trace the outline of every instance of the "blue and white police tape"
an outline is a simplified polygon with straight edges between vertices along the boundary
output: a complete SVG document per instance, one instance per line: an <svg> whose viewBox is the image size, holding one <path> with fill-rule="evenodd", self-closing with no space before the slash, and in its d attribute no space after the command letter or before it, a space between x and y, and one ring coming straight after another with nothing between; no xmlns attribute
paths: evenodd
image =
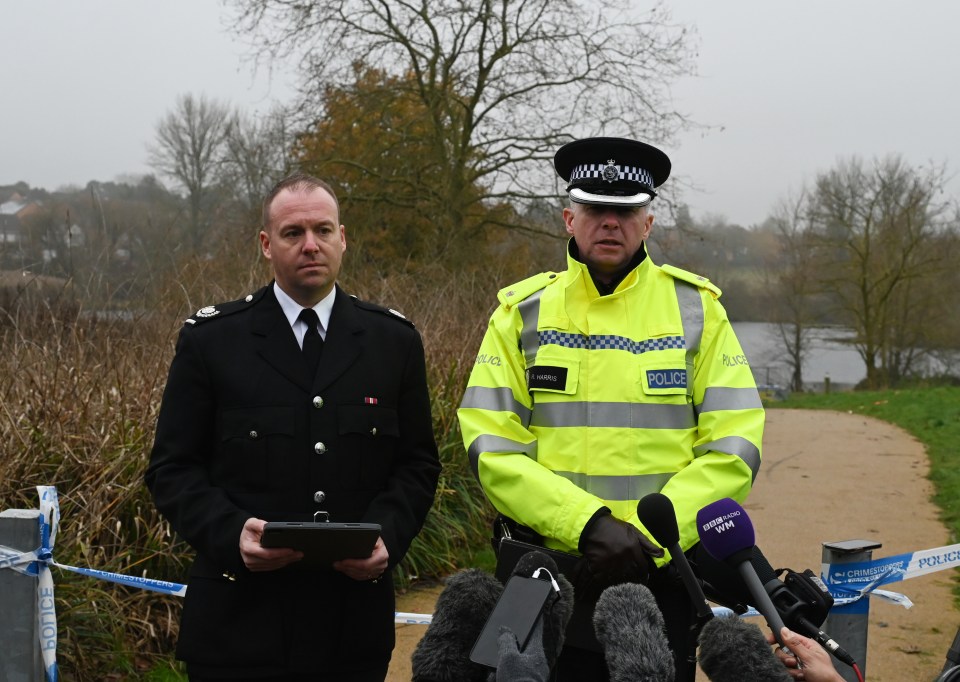
<svg viewBox="0 0 960 682"><path fill-rule="evenodd" d="M937 548L902 554L875 560L837 564L823 564L821 571L821 577L835 599L835 605L842 606L856 602L871 594L908 608L912 606L910 599L903 594L877 589L881 586L960 566L960 543Z"/></svg>
<svg viewBox="0 0 960 682"><path fill-rule="evenodd" d="M423 614L403 612L395 612L395 624L429 625L432 624L433 614Z"/></svg>
<svg viewBox="0 0 960 682"><path fill-rule="evenodd" d="M58 672L56 658L57 636L57 621L54 598L54 589L51 566L92 577L126 585L178 596L185 594L186 586L181 584L77 567L58 563L52 559L60 516L57 492L55 486L37 486L40 502L40 513L38 517L40 545L38 549L26 552L0 546L0 569L10 569L25 575L38 577L39 638L47 682L58 682Z"/></svg>

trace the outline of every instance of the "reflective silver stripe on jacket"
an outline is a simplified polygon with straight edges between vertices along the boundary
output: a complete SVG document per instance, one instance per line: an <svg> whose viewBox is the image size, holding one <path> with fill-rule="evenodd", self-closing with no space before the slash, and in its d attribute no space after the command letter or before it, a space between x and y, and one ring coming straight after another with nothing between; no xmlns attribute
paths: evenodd
<svg viewBox="0 0 960 682"><path fill-rule="evenodd" d="M753 443L744 438L736 436L727 436L718 440L695 447L694 456L700 456L710 451L733 455L742 459L752 472L752 480L755 480L760 467L760 451Z"/></svg>
<svg viewBox="0 0 960 682"><path fill-rule="evenodd" d="M537 427L596 427L662 429L686 429L695 428L696 424L693 412L687 404L678 405L618 402L541 402L536 405L530 424Z"/></svg>
<svg viewBox="0 0 960 682"><path fill-rule="evenodd" d="M539 346L538 324L540 308L540 299L543 293L543 288L519 303L517 307L522 319L522 327L520 337L520 346L525 358L526 368L533 365Z"/></svg>
<svg viewBox="0 0 960 682"><path fill-rule="evenodd" d="M686 346L685 358L688 376L687 387L687 395L692 396L694 392L694 360L699 351L704 327L704 313L699 288L687 282L675 279L674 281Z"/></svg>
<svg viewBox="0 0 960 682"><path fill-rule="evenodd" d="M762 402L756 388L739 388L713 387L707 389L704 394L704 399L701 404L695 406L695 410L698 415L705 412L728 410L762 409Z"/></svg>
<svg viewBox="0 0 960 682"><path fill-rule="evenodd" d="M673 473L662 473L643 475L606 476L588 475L580 473L557 471L556 474L570 481L579 488L604 500L615 501L627 501L638 500L650 493L660 491L672 477Z"/></svg>
<svg viewBox="0 0 960 682"><path fill-rule="evenodd" d="M467 452L469 460L474 475L479 481L478 469L479 455L484 452L497 453L518 453L525 454L533 460L537 460L537 441L526 444L499 436L484 434L476 438L470 445Z"/></svg>
<svg viewBox="0 0 960 682"><path fill-rule="evenodd" d="M531 410L517 401L516 401L510 388L492 388L476 386L466 388L460 408L476 408L491 411L509 412L516 415L525 429L530 425Z"/></svg>

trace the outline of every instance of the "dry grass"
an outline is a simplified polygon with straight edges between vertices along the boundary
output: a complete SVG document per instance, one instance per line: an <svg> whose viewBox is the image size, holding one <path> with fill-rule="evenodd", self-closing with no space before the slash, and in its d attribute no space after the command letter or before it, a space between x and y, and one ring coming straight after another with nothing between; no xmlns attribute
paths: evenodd
<svg viewBox="0 0 960 682"><path fill-rule="evenodd" d="M142 481L175 337L185 316L202 305L238 297L250 291L260 274L255 267L231 277L233 287L209 285L219 273L201 263L183 269L178 280L156 290L159 303L151 304L152 313L97 314L78 303L49 303L49 298L0 311L0 468L0 505L4 508L37 508L37 485L57 486L62 515L54 556L59 563L183 582L190 555L189 548L172 536L168 524L158 516ZM459 568L472 547L485 540L491 511L467 466L455 414L501 277L480 281L465 275L454 276L439 270L411 276L378 277L363 272L344 282L352 293L402 311L420 328L426 348L436 432L444 468L434 511L398 573L401 587L414 576L437 577ZM56 603L60 626L58 656L62 677L75 680L142 679L149 669L169 666L179 618L179 599L55 570Z"/></svg>

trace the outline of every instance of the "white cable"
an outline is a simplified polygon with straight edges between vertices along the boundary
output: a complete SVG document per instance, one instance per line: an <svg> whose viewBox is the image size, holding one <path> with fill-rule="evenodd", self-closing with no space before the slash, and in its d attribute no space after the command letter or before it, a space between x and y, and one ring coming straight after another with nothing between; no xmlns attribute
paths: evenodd
<svg viewBox="0 0 960 682"><path fill-rule="evenodd" d="M533 574L532 578L539 578L540 572L545 571L550 577L550 581L553 587L558 594L560 589L558 584L554 578L552 574L547 568L543 567L539 567Z"/></svg>

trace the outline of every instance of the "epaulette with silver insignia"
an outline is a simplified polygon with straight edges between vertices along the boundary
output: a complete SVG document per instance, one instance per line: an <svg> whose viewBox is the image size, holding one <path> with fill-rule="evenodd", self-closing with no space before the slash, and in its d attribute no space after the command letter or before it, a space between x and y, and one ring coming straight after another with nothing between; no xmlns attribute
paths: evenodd
<svg viewBox="0 0 960 682"><path fill-rule="evenodd" d="M247 308L253 302L261 297L266 288L264 288L253 294L248 295L242 299L237 300L225 303L202 307L192 316L185 320L185 324L195 325L213 319L219 318Z"/></svg>
<svg viewBox="0 0 960 682"><path fill-rule="evenodd" d="M355 304L364 309L385 314L393 318L401 321L415 328L414 323L408 319L401 313L395 309L391 308L386 308L360 299L351 295L354 298Z"/></svg>

